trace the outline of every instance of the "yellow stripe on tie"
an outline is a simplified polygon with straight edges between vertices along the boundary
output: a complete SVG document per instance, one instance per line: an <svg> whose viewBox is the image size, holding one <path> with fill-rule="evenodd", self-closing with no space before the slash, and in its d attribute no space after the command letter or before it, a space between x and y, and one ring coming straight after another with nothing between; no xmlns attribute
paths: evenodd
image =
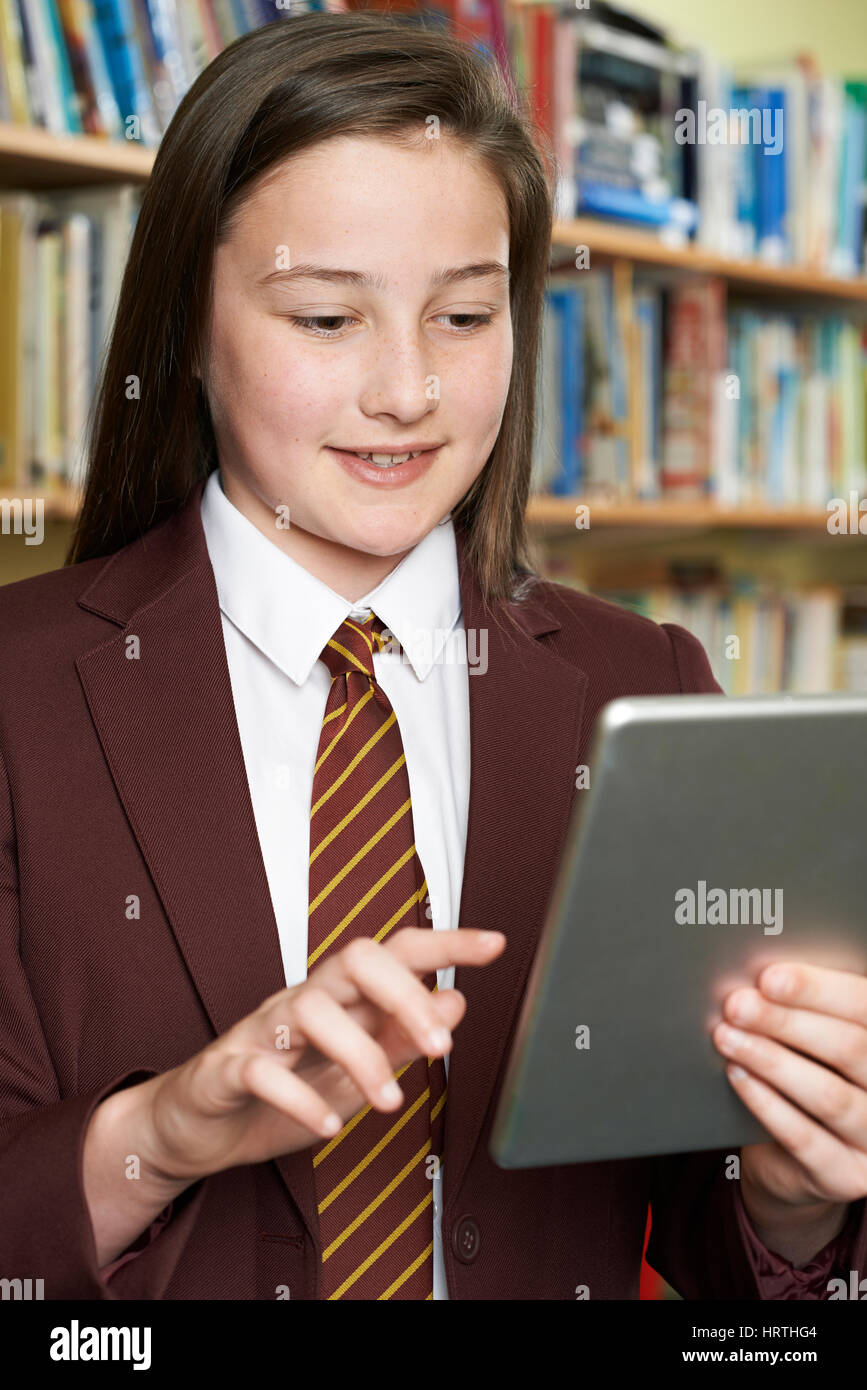
<svg viewBox="0 0 867 1390"><path fill-rule="evenodd" d="M379 1301L390 1299L394 1293L424 1262L433 1249L433 1241L431 1241L426 1248L408 1267L379 1297Z"/></svg>
<svg viewBox="0 0 867 1390"><path fill-rule="evenodd" d="M402 1180L406 1177L429 1150L431 1141L429 1136L424 1144L412 1158L405 1164L403 1168L392 1180L367 1206L323 1252L322 1258L323 1262L339 1247L396 1188Z"/></svg>
<svg viewBox="0 0 867 1390"><path fill-rule="evenodd" d="M399 1117L397 1121L367 1154L318 1205L317 1211L321 1214L369 1165L403 1127L424 1102L430 1097L429 1086Z"/></svg>
<svg viewBox="0 0 867 1390"><path fill-rule="evenodd" d="M313 1159L314 1167L324 1160L333 1150L356 1126L373 1108L369 1103L347 1122L335 1137L314 1154ZM398 1072L394 1073L395 1080L399 1080L413 1062L408 1062Z"/></svg>
<svg viewBox="0 0 867 1390"><path fill-rule="evenodd" d="M367 693L358 701L342 727L319 757L314 768L314 775L338 743L355 718L374 694L372 685Z"/></svg>
<svg viewBox="0 0 867 1390"><path fill-rule="evenodd" d="M377 1248L330 1296L331 1300L340 1298L343 1294L394 1242L412 1223L422 1211L426 1207L432 1202L432 1192L428 1191L425 1197L394 1231Z"/></svg>
<svg viewBox="0 0 867 1390"><path fill-rule="evenodd" d="M405 802L359 850L352 857L344 866L322 889L313 901L309 904L308 917L333 890L408 811L411 806L411 798L407 798Z"/></svg>
<svg viewBox="0 0 867 1390"><path fill-rule="evenodd" d="M353 623L347 618L345 621L345 625L360 635L369 649L372 657L373 653L373 647L369 635Z"/></svg>
<svg viewBox="0 0 867 1390"><path fill-rule="evenodd" d="M322 722L323 726L340 716L345 711L348 702L344 702L344 704L338 709L329 714L325 715Z"/></svg>
<svg viewBox="0 0 867 1390"><path fill-rule="evenodd" d="M431 1122L436 1119L445 1103L448 1089L446 1085L441 1095L431 1111ZM434 1059L429 1058L428 1061L429 1065Z"/></svg>
<svg viewBox="0 0 867 1390"><path fill-rule="evenodd" d="M329 799L350 774L371 748L387 731L395 721L396 717L393 710L389 717L371 737L330 787L311 808L311 819L324 802Z"/></svg>
<svg viewBox="0 0 867 1390"><path fill-rule="evenodd" d="M425 890L424 887L416 893L413 893L406 901L393 915L375 935L373 939L379 942L384 938L396 923L400 921L406 913L408 909L418 903Z"/></svg>
<svg viewBox="0 0 867 1390"><path fill-rule="evenodd" d="M310 865L317 857L364 807L382 787L398 770L405 762L405 754L401 754L392 766L359 801L356 805L319 843L310 856Z"/></svg>
<svg viewBox="0 0 867 1390"><path fill-rule="evenodd" d="M353 663L362 673L369 677L370 673L365 665L347 648L332 638L327 644Z"/></svg>
<svg viewBox="0 0 867 1390"><path fill-rule="evenodd" d="M385 885L409 860L415 853L415 842L400 858L377 882L319 945L316 950L308 955L308 970L318 958L339 936L349 924L382 889Z"/></svg>

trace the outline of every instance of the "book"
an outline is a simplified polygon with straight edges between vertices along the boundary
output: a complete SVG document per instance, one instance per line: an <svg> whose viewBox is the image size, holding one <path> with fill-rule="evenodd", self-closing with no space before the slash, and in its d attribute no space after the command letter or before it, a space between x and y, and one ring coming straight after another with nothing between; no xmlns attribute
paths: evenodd
<svg viewBox="0 0 867 1390"><path fill-rule="evenodd" d="M3 349L0 365L0 478L5 486L25 490L37 488L50 495L68 495L81 483L86 457L86 426L104 351L109 338L142 190L132 186L109 187L61 194L0 194L0 336Z"/></svg>
<svg viewBox="0 0 867 1390"><path fill-rule="evenodd" d="M724 283L715 277L694 276L668 287L624 263L620 267L551 274L544 318L537 428L538 439L559 437L560 460L556 466L548 443L543 464L537 452L533 490L607 500L704 499L726 505L827 507L833 500L867 492L867 327L839 312L818 312L798 303L727 302ZM580 350L567 337L580 317ZM571 320L569 303L581 309Z"/></svg>

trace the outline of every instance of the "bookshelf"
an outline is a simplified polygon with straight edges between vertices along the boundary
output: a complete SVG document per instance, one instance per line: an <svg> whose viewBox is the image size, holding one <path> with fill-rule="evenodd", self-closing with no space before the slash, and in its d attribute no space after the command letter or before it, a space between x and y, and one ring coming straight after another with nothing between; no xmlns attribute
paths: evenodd
<svg viewBox="0 0 867 1390"><path fill-rule="evenodd" d="M604 501L591 498L534 495L530 500L528 516L536 524L551 528L574 527L577 507L585 504L589 510L592 525L608 528L666 528L707 529L712 527L804 531L813 533L827 531L828 513L822 509L758 506L728 507L701 502L657 501Z"/></svg>
<svg viewBox="0 0 867 1390"><path fill-rule="evenodd" d="M844 301L867 310L867 278L833 278L801 267L782 267L718 256L695 247L674 247L645 232L588 218L555 222L552 239L552 271L559 267L557 251L587 245L592 257L681 274L713 274L726 280L734 289L744 286L822 300ZM57 136L36 128L0 122L0 188L40 190L110 183L145 183L150 173L156 151L135 144L90 136ZM532 524L549 529L573 528L577 506L584 503L591 507L592 525L608 529L700 529L802 531L816 535L826 530L827 514L823 509L760 506L724 507L708 502L646 501L609 502L590 498L535 495L529 500L528 517ZM69 523L75 518L80 500L75 494L44 496L46 518Z"/></svg>
<svg viewBox="0 0 867 1390"><path fill-rule="evenodd" d="M764 290L848 301L867 306L867 277L836 278L797 266L772 266L761 261L727 258L693 246L677 247L641 230L587 218L554 222L552 249L588 245L592 254L606 261L622 259L642 266L696 274L712 274L725 279L733 286L757 286ZM133 142L120 142L92 136L57 136L40 129L0 122L0 188L42 189L105 182L147 182L156 152Z"/></svg>
<svg viewBox="0 0 867 1390"><path fill-rule="evenodd" d="M87 135L58 136L39 128L0 122L0 189L40 190L117 182L146 182L156 153L133 142L123 142Z"/></svg>
<svg viewBox="0 0 867 1390"><path fill-rule="evenodd" d="M711 503L667 501L610 501L593 498L536 495L529 498L528 513L529 520L540 527L567 530L574 527L577 507L586 505L590 511L593 527L604 527L609 530L642 528L729 529L805 531L814 534L826 532L828 513L821 509L782 507L722 507ZM79 494L43 494L46 518L55 521L73 521L80 503Z"/></svg>
<svg viewBox="0 0 867 1390"><path fill-rule="evenodd" d="M831 277L799 266L776 266L757 260L727 258L694 246L677 247L668 245L653 235L621 225L612 225L589 218L577 218L569 221L555 223L552 237L554 248L588 245L591 255L606 261L624 260L643 267L673 270L690 274L712 275L725 279L732 288L749 287L766 291L844 301L867 306L867 277Z"/></svg>

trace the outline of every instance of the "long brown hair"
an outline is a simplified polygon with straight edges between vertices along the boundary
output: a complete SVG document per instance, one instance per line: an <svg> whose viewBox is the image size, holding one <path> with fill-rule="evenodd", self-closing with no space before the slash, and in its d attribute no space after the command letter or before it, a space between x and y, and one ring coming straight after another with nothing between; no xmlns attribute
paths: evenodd
<svg viewBox="0 0 867 1390"><path fill-rule="evenodd" d="M215 248L228 232L251 186L268 168L332 135L376 136L398 142L419 137L433 112L443 133L466 144L502 186L509 218L513 368L501 429L487 462L451 515L467 536L467 551L487 602L526 594L536 568L524 521L531 471L540 324L551 237L550 151L534 129L520 96L512 92L495 65L458 37L386 13L306 13L258 28L230 45L203 71L181 101L162 140L142 199L90 422L87 474L83 502L66 563L112 554L178 509L218 464L215 440L196 363L204 360ZM141 382L139 399L128 399L131 373Z"/></svg>

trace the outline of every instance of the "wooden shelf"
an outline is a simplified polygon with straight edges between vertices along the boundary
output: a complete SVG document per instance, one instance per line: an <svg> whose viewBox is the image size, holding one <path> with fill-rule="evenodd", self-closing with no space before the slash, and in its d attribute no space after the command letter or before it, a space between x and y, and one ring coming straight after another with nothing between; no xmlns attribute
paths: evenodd
<svg viewBox="0 0 867 1390"><path fill-rule="evenodd" d="M626 501L619 503L600 500L533 494L529 501L527 516L532 525L555 528L575 528L576 507L583 504L589 508L590 527L655 529L662 528L710 529L714 528L827 531L827 510L811 508L753 506L725 507L708 502L654 501Z"/></svg>
<svg viewBox="0 0 867 1390"><path fill-rule="evenodd" d="M528 521L534 526L552 528L574 528L577 506L586 504L590 510L590 529L597 527L653 530L663 528L703 529L788 530L827 531L828 511L814 508L748 506L724 507L701 501L625 501L621 503L578 497L566 497L535 494L530 497L527 512ZM71 521L76 518L82 499L78 494L39 494L24 490L23 495L44 498L46 519Z"/></svg>
<svg viewBox="0 0 867 1390"><path fill-rule="evenodd" d="M840 278L828 276L806 268L794 266L775 266L756 260L740 260L723 257L695 246L675 248L646 232L630 227L587 218L554 223L552 241L554 247L568 247L573 253L576 246L588 246L591 253L605 260L627 260L646 267L720 276L732 284L772 291L846 300L867 304L867 277Z"/></svg>
<svg viewBox="0 0 867 1390"><path fill-rule="evenodd" d="M155 151L134 142L118 141L92 136L57 136L40 128L0 122L0 188L33 190L117 182L147 182L155 156Z"/></svg>
<svg viewBox="0 0 867 1390"><path fill-rule="evenodd" d="M777 267L757 261L732 260L695 247L673 248L644 230L589 218L578 218L554 223L552 266L556 261L556 249L588 245L592 255L606 261L624 260L652 269L721 276L731 284L867 305L867 277L848 279L830 277L802 267ZM0 188L43 189L100 183L147 182L157 151L137 144L90 136L57 136L39 128L0 122ZM720 507L708 502L611 502L535 495L529 501L528 520L541 527L574 527L575 509L582 502L590 506L591 527L644 529L729 529L827 531L827 511L820 509L781 507ZM72 521L78 513L80 497L45 495L45 515L50 519Z"/></svg>
<svg viewBox="0 0 867 1390"><path fill-rule="evenodd" d="M775 266L759 261L730 259L696 247L673 248L642 229L590 218L578 218L554 223L552 246L572 249L578 245L587 245L593 254L606 260L623 259L651 268L717 275L734 284L781 292L838 299L867 304L867 277L839 278L801 267ZM35 189L115 182L147 182L157 151L139 144L85 135L57 136L37 127L0 122L0 188Z"/></svg>

